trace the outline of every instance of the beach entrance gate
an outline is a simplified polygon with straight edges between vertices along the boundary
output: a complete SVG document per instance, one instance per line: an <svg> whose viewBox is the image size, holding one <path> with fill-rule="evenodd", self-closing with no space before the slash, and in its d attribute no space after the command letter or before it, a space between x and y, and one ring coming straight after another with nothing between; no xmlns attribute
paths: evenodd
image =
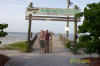
<svg viewBox="0 0 100 66"><path fill-rule="evenodd" d="M28 28L28 40L27 38L28 44L28 50L30 53L30 43L31 45L30 40L31 28L31 24L32 20L39 20L54 21L62 21L66 22L71 21L69 22L74 22L74 49L76 49L76 45L77 33L77 22L80 22L80 18L75 17L75 14L80 13L80 11L76 5L73 9L58 8L45 8L37 7L33 7L33 5L31 2L30 4L27 8L26 11L26 15L25 19L30 21L27 23L29 23ZM66 29L67 32L69 30L67 26ZM70 16L72 17L69 17Z"/></svg>

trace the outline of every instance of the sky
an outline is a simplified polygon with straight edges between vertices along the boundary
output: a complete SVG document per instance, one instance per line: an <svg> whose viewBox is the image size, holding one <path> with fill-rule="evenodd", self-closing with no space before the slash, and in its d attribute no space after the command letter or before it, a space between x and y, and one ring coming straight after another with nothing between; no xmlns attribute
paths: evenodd
<svg viewBox="0 0 100 66"><path fill-rule="evenodd" d="M6 23L8 24L8 28L4 31L11 32L27 32L28 30L28 20L25 20L25 14L26 16L25 11L26 7L29 5L29 1L33 2L33 6L36 7L41 7L56 8L66 8L67 6L67 0L1 0L0 3L0 23ZM56 33L65 33L65 30L66 22L52 21L39 21L33 20L32 23L32 29L31 27L32 32L39 32L40 30L44 30L48 29L48 30L53 32ZM87 4L100 2L100 0L69 0L74 3L73 4L72 6L69 7L72 8L74 7L74 5L78 5L82 12L85 6L86 7ZM71 22L69 24L69 33L73 34L74 32L74 24L75 23ZM82 21L77 24L79 25L83 24L82 23Z"/></svg>

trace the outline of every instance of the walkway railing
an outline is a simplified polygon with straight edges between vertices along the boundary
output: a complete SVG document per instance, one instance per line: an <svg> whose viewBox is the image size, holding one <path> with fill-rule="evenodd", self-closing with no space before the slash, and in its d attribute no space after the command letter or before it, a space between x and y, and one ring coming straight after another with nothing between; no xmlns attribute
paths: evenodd
<svg viewBox="0 0 100 66"><path fill-rule="evenodd" d="M34 37L31 41L31 45L32 47L35 42L37 38L37 32Z"/></svg>
<svg viewBox="0 0 100 66"><path fill-rule="evenodd" d="M69 41L70 43L70 48L73 49L74 49L74 43L75 45L74 40L70 40L62 35L63 34L59 34L59 40L61 40L65 46Z"/></svg>
<svg viewBox="0 0 100 66"><path fill-rule="evenodd" d="M34 44L37 38L37 32L31 41L30 39L28 46L27 47L27 51L25 52L31 52L32 51L32 47Z"/></svg>
<svg viewBox="0 0 100 66"><path fill-rule="evenodd" d="M52 38L51 36L50 43L50 53L52 53Z"/></svg>
<svg viewBox="0 0 100 66"><path fill-rule="evenodd" d="M50 44L50 53L52 53L52 47L53 49L52 45L53 47L53 38L52 38L54 34L54 33L51 32Z"/></svg>
<svg viewBox="0 0 100 66"><path fill-rule="evenodd" d="M61 34L59 34L59 41L60 39L63 43L64 44L69 42L68 38L65 37Z"/></svg>

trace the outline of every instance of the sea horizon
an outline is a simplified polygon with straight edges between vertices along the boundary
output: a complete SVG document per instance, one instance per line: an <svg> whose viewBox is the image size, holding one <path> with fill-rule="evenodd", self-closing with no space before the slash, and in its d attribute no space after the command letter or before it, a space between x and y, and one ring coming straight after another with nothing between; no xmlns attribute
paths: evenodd
<svg viewBox="0 0 100 66"><path fill-rule="evenodd" d="M25 41L27 41L27 32L6 32L9 34L7 36L0 38L0 41L2 41L2 45L3 44L16 43L16 42ZM72 40L73 38L73 34L69 34L69 39ZM59 40L59 33L55 33L55 35ZM31 32L33 33L32 37L35 37L33 36L37 33L35 32ZM65 36L67 35L63 33L64 38Z"/></svg>

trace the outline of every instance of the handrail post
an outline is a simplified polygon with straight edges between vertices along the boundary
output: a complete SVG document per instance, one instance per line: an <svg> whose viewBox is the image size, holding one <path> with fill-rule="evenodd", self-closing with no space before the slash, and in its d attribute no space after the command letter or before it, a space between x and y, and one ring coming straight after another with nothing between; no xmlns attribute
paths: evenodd
<svg viewBox="0 0 100 66"><path fill-rule="evenodd" d="M50 43L50 53L52 53L52 38L51 36Z"/></svg>

